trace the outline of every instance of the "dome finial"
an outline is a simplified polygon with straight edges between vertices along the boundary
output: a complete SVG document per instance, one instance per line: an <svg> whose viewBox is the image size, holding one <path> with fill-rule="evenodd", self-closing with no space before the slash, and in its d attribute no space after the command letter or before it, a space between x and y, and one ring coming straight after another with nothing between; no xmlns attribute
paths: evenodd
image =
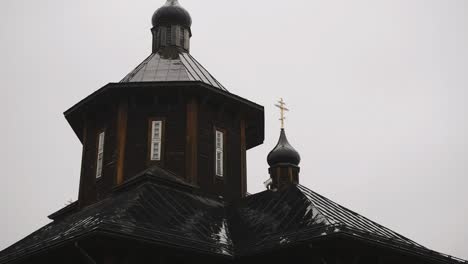
<svg viewBox="0 0 468 264"><path fill-rule="evenodd" d="M284 106L286 106L286 104L283 99L284 98L279 98L281 99L277 102L279 103L274 105L280 109L280 116L281 116L279 120L281 121L281 128L284 129L284 122L286 118L284 113L290 110Z"/></svg>

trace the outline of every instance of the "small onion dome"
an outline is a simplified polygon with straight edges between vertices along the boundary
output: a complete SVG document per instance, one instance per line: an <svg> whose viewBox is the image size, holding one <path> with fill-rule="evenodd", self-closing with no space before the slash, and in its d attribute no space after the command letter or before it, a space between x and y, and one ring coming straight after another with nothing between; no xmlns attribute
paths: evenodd
<svg viewBox="0 0 468 264"><path fill-rule="evenodd" d="M179 3L178 0L167 0L166 4L155 11L152 18L152 23L154 27L162 25L179 25L191 28L192 21L191 17L188 11L183 8Z"/></svg>
<svg viewBox="0 0 468 264"><path fill-rule="evenodd" d="M291 164L297 166L299 165L301 159L299 154L290 144L287 139L284 129L281 129L281 132L279 140L275 148L268 154L267 161L270 166L281 164Z"/></svg>

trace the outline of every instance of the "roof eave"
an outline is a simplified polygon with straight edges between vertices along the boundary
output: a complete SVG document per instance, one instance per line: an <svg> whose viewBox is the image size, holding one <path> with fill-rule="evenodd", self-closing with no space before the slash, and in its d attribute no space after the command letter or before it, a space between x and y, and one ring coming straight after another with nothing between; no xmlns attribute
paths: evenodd
<svg viewBox="0 0 468 264"><path fill-rule="evenodd" d="M358 235L354 233L350 230L347 230L338 232L342 235L350 238L368 242L374 244L386 247L395 250L399 251L399 252L433 261L437 261L440 263L450 264L459 263L468 263L468 261L444 254L428 249L426 250L431 253L429 254L426 252L421 252L421 250L415 247L411 247L398 243L390 243L390 241L385 241L375 238L371 236L366 236Z"/></svg>
<svg viewBox="0 0 468 264"><path fill-rule="evenodd" d="M179 87L192 90L190 91L196 91L201 87L212 93L219 95L244 105L255 111L264 113L264 107L260 105L241 97L210 85L200 81L169 81L167 82L142 82L120 83L109 83L85 98L64 112L64 116L82 143L83 141L83 131L80 131L80 122L82 122L82 116L79 114L88 106L99 97L112 91L118 91L122 89L133 88L170 87ZM260 138L248 146L249 149L263 143L264 136L260 136ZM264 124L258 124L263 126L261 128L263 134Z"/></svg>

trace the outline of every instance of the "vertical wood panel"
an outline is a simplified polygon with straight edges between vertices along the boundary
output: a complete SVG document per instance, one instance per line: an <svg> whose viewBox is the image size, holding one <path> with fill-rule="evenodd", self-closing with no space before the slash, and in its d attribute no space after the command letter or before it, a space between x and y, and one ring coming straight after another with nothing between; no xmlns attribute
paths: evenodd
<svg viewBox="0 0 468 264"><path fill-rule="evenodd" d="M195 98L193 98L188 101L187 105L187 109L186 144L186 176L189 181L193 183L197 183L198 159L197 161L198 155L198 104Z"/></svg>
<svg viewBox="0 0 468 264"><path fill-rule="evenodd" d="M128 108L128 104L126 101L122 101L119 105L118 111L117 124L117 164L116 183L117 185L121 184L124 180L124 174L125 152L127 132Z"/></svg>
<svg viewBox="0 0 468 264"><path fill-rule="evenodd" d="M117 263L114 260L114 256L112 255L109 255L112 254L113 253L109 253L111 254L107 255L104 258L104 259L103 263L106 264L112 264Z"/></svg>
<svg viewBox="0 0 468 264"><path fill-rule="evenodd" d="M247 192L247 170L246 149L246 123L244 119L241 119L240 124L240 162L241 176L240 174L241 180L241 197L245 197Z"/></svg>
<svg viewBox="0 0 468 264"><path fill-rule="evenodd" d="M172 172L181 177L186 177L186 167L185 156L187 145L186 139L187 127L187 103L181 105L170 102L174 97L159 97L156 103L152 101L145 104L138 102L132 107L131 105L128 111L126 149L124 174L125 180L133 177L147 168L151 166L158 166ZM161 161L150 161L150 144L151 124L148 120L155 119L163 121ZM142 98L136 98L141 102Z"/></svg>
<svg viewBox="0 0 468 264"><path fill-rule="evenodd" d="M87 137L88 139L87 132L88 134L87 127L87 123L88 122L84 121L83 131L82 154L82 161L80 177L79 192L79 204L80 208L83 204L82 204L84 193L84 184L86 184L85 178L86 172L86 166L87 162L86 158L87 148Z"/></svg>
<svg viewBox="0 0 468 264"><path fill-rule="evenodd" d="M383 256L378 256L378 264L384 264L385 263L384 260Z"/></svg>
<svg viewBox="0 0 468 264"><path fill-rule="evenodd" d="M96 198L96 194L95 165L95 146L96 142L95 133L97 133L96 124L95 120L90 119L86 116L86 134L85 158L83 170L83 185L79 187L81 187L80 191L82 194L80 201L81 206L85 206L93 202Z"/></svg>

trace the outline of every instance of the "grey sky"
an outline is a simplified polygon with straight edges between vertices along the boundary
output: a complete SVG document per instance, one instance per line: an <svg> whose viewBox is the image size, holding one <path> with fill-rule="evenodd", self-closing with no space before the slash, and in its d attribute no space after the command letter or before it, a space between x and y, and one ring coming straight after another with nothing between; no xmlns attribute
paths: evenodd
<svg viewBox="0 0 468 264"><path fill-rule="evenodd" d="M272 106L281 95L291 108L286 125L288 138L302 156L300 180L302 184L432 249L468 259L468 121L468 1L462 0L255 0L179 0L193 17L192 55L232 92L265 106L266 116L266 144L248 152L249 192L264 190L262 182L268 178L266 157L279 135L278 111ZM0 250L49 222L45 216L63 207L68 200L77 198L81 153L81 145L62 115L63 111L106 83L119 81L149 54L151 44L150 17L165 0L40 0L1 0L0 5L0 60L1 95L0 165L2 169L0 191Z"/></svg>

